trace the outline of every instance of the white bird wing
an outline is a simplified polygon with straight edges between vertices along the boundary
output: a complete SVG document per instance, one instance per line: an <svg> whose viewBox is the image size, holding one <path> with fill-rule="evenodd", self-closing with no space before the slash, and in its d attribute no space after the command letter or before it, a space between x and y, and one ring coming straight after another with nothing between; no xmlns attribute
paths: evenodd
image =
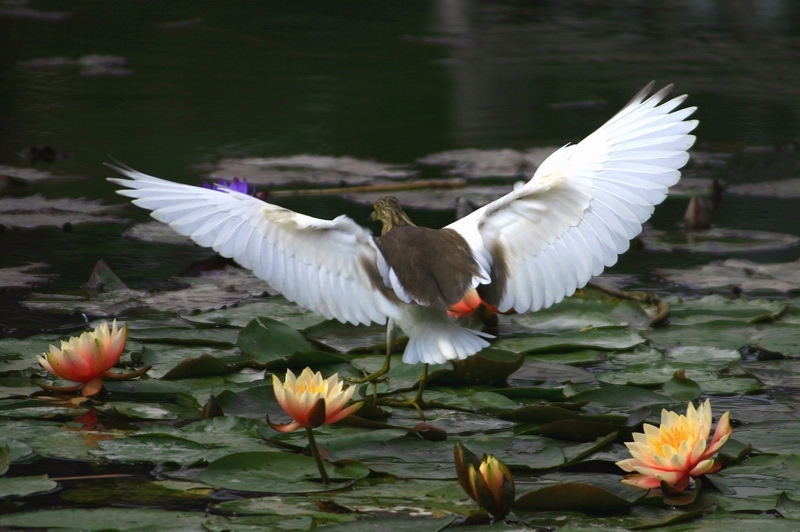
<svg viewBox="0 0 800 532"><path fill-rule="evenodd" d="M563 147L546 159L528 183L447 226L464 236L478 261L492 273L492 284L478 288L483 298L501 310L532 311L549 306L572 294L605 268L614 264L620 254L628 249L630 240L641 232L642 224L652 215L655 206L664 200L670 187L680 179L680 169L688 160L688 150L696 140L690 133L697 125L697 120L685 120L697 109L693 107L675 110L685 99L685 94L659 105L672 87L668 86L647 98L654 83L650 83L612 118L578 144Z"/></svg>
<svg viewBox="0 0 800 532"><path fill-rule="evenodd" d="M151 211L151 216L171 226L176 232L189 237L199 245L213 249L223 256L235 260L289 299L326 317L355 324L386 323L387 317L400 317L400 309L394 294L384 286L377 266L383 259L369 231L344 215L332 220L322 220L267 203L249 195L223 188L215 190L167 181L125 167L108 165L130 179L108 178L112 182L125 187L117 193L133 198L132 203Z"/></svg>

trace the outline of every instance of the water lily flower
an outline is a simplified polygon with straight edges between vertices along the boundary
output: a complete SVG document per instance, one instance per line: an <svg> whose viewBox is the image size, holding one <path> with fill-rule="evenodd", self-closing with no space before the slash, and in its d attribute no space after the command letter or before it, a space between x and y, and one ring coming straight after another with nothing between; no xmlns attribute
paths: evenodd
<svg viewBox="0 0 800 532"><path fill-rule="evenodd" d="M273 374L273 387L276 398L282 408L294 421L283 425L273 424L267 419L268 424L274 429L284 433L305 427L310 449L324 483L328 485L329 481L312 429L322 425L335 423L347 417L359 409L364 404L360 402L346 407L355 390L353 386L344 389L337 373L324 380L320 372L314 372L307 366L297 378L291 370L287 369L285 382L281 382L277 376Z"/></svg>
<svg viewBox="0 0 800 532"><path fill-rule="evenodd" d="M130 379L144 374L151 366L146 366L136 371L126 374L113 373L109 371L119 360L127 341L127 325L119 329L115 319L110 330L107 322L104 322L93 331L83 333L78 337L72 337L67 341L62 341L60 349L51 344L47 353L37 357L39 364L50 373L63 379L79 383L74 386L60 387L38 384L45 389L63 392L81 390L83 396L95 395L102 389L104 377L116 379Z"/></svg>
<svg viewBox="0 0 800 532"><path fill-rule="evenodd" d="M503 519L510 511L514 503L515 491L514 479L508 467L494 456L485 454L481 460L459 442L454 449L454 456L459 482L464 491L484 509L496 519Z"/></svg>
<svg viewBox="0 0 800 532"><path fill-rule="evenodd" d="M729 412L725 412L718 422L712 440L708 442L712 420L710 401L706 400L697 410L690 402L685 416L671 411L662 410L660 427L644 424L644 433L633 433L634 441L625 443L633 457L616 463L626 472L636 472L625 477L624 483L646 489L663 487L676 494L688 488L691 478L720 470L721 464L712 457L727 441L732 433Z"/></svg>
<svg viewBox="0 0 800 532"><path fill-rule="evenodd" d="M275 395L282 409L295 421L284 425L269 424L276 430L283 432L293 431L299 428L315 428L325 424L330 424L338 422L358 410L364 403L356 403L348 407L345 406L355 392L355 387L343 388L344 382L340 381L337 373L324 380L320 372L314 372L307 366L297 378L291 370L287 370L285 382L281 382L277 376L273 374L273 386Z"/></svg>

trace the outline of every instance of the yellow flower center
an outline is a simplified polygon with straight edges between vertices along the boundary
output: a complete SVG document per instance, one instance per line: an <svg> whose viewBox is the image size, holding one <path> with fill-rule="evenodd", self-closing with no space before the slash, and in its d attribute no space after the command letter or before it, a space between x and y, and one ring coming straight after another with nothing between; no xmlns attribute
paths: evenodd
<svg viewBox="0 0 800 532"><path fill-rule="evenodd" d="M296 388L296 392L298 395L303 393L307 391L315 395L326 395L327 391L327 381L323 380L322 382L315 386L315 384L313 381L307 382L298 382Z"/></svg>
<svg viewBox="0 0 800 532"><path fill-rule="evenodd" d="M676 450L680 449L681 443L686 441L693 445L695 438L695 432L690 425L691 425L685 417L681 416L681 418L677 424L670 426L660 426L659 436L652 438L649 442L650 446L654 453L666 457L665 452L666 446L669 446Z"/></svg>

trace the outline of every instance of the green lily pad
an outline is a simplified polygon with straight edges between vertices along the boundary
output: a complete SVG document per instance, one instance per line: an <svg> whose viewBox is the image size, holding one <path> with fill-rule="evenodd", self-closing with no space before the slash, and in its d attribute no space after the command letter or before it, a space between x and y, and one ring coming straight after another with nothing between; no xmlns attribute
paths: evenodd
<svg viewBox="0 0 800 532"><path fill-rule="evenodd" d="M602 514L624 511L643 498L647 492L622 485L614 488L602 487L582 482L565 482L533 490L523 495L516 500L514 507L531 510L548 510L573 511Z"/></svg>
<svg viewBox="0 0 800 532"><path fill-rule="evenodd" d="M19 498L49 492L54 490L59 486L56 482L49 479L47 475L39 476L17 477L0 477L0 499L15 498Z"/></svg>
<svg viewBox="0 0 800 532"><path fill-rule="evenodd" d="M228 374L237 369L230 366L221 360L209 354L204 354L196 358L186 358L160 378L167 380Z"/></svg>
<svg viewBox="0 0 800 532"><path fill-rule="evenodd" d="M267 362L290 356L297 352L312 351L316 348L304 336L294 329L276 320L264 317L253 319L238 335L237 345L245 355L262 362Z"/></svg>
<svg viewBox="0 0 800 532"><path fill-rule="evenodd" d="M326 485L316 481L320 477L314 458L307 456L277 452L247 452L228 455L213 462L198 475L198 480L213 486L240 491L268 493L294 493L326 491L343 487L338 481L362 478L369 474L369 469L359 462L350 462L346 465L324 464L329 476L334 483Z"/></svg>
<svg viewBox="0 0 800 532"><path fill-rule="evenodd" d="M787 303L781 300L751 299L739 297L725 297L721 295L711 295L693 299L678 298L673 296L664 298L671 308L670 319L670 325L694 325L706 322L727 319L748 322L760 316L769 315L778 315L785 312Z"/></svg>
<svg viewBox="0 0 800 532"><path fill-rule="evenodd" d="M627 386L607 386L601 388L580 392L570 397L571 401L585 401L613 408L618 407L625 407L629 409L638 408L644 406L667 405L672 403L672 399L668 396L635 387Z"/></svg>
<svg viewBox="0 0 800 532"><path fill-rule="evenodd" d="M209 456L211 447L175 435L154 433L152 434L132 435L128 437L103 441L98 443L100 449L91 454L111 460L126 462L136 462L144 460L155 463L173 462L183 465L188 465L200 460L205 459Z"/></svg>
<svg viewBox="0 0 800 532"><path fill-rule="evenodd" d="M756 292L787 292L796 289L800 282L800 260L787 263L763 264L741 259L729 259L724 261L707 264L698 268L686 270L676 269L656 269L658 274L671 281L697 290L704 289L713 289L729 291L733 286L747 293Z"/></svg>
<svg viewBox="0 0 800 532"><path fill-rule="evenodd" d="M101 508L99 509L39 509L0 516L0 526L30 528L83 530L89 525L96 530L140 530L149 528L154 530L183 532L187 530L200 530L207 517L204 513L142 508Z"/></svg>
<svg viewBox="0 0 800 532"><path fill-rule="evenodd" d="M325 321L323 317L311 311L304 309L280 296L262 298L250 298L234 306L186 316L183 317L187 322L200 325L219 325L244 328L256 316L268 316L293 328L300 329L316 325Z"/></svg>
<svg viewBox="0 0 800 532"><path fill-rule="evenodd" d="M537 360L532 357L526 357L521 368L513 373L509 379L514 385L538 383L548 381L562 383L590 383L595 381L594 375L587 370L555 362L550 362Z"/></svg>
<svg viewBox="0 0 800 532"><path fill-rule="evenodd" d="M441 370L429 375L428 384L467 384L484 383L498 385L503 383L513 373L521 367L524 361L524 355L493 348L487 348L464 360L451 361L453 371Z"/></svg>
<svg viewBox="0 0 800 532"><path fill-rule="evenodd" d="M701 231L674 231L668 232L649 229L643 232L640 236L648 250L657 251L672 251L731 254L735 253L774 250L778 250L797 245L800 239L794 235L771 232L714 227L710 229Z"/></svg>
<svg viewBox="0 0 800 532"><path fill-rule="evenodd" d="M701 386L697 382L687 377L682 370L675 373L672 378L663 385L662 391L667 395L677 401L687 401L695 399L699 396L702 390Z"/></svg>
<svg viewBox="0 0 800 532"><path fill-rule="evenodd" d="M589 348L607 350L625 350L630 349L645 342L638 332L621 327L616 328L589 329L553 336L532 336L510 337L501 338L493 343L493 347L520 353L531 354L545 352L558 352Z"/></svg>

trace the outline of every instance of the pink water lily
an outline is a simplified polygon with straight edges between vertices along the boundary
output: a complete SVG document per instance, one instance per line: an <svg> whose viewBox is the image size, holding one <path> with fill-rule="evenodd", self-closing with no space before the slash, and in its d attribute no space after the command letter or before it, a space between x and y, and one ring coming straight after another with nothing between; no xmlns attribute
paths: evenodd
<svg viewBox="0 0 800 532"><path fill-rule="evenodd" d="M625 443L633 457L616 463L623 471L635 473L626 476L622 482L645 489L665 487L674 492L684 491L689 485L690 479L719 470L721 464L712 457L722 448L732 433L729 412L724 413L717 424L713 437L708 442L712 421L710 401L706 400L697 410L690 402L685 416L671 411L662 410L660 427L644 424L644 433L633 433L634 441Z"/></svg>
<svg viewBox="0 0 800 532"><path fill-rule="evenodd" d="M67 341L62 341L60 348L50 344L49 352L37 357L39 364L50 373L63 379L79 383L74 386L60 387L38 384L44 388L54 391L74 391L80 389L83 396L95 395L102 389L104 377L119 379L133 378L146 372L149 366L128 374L116 374L108 371L120 360L127 338L127 325L119 329L115 319L110 330L107 322L104 322L93 331L83 333L77 337L72 337Z"/></svg>
<svg viewBox="0 0 800 532"><path fill-rule="evenodd" d="M320 372L313 372L310 368L306 367L298 378L291 370L287 370L285 382L281 382L277 376L273 374L273 386L275 395L282 409L295 421L283 425L269 424L276 430L283 432L288 432L303 428L315 428L325 424L335 423L349 416L361 407L363 403L357 403L350 406L345 406L355 392L355 387L344 388L336 373L327 379L323 379Z"/></svg>

